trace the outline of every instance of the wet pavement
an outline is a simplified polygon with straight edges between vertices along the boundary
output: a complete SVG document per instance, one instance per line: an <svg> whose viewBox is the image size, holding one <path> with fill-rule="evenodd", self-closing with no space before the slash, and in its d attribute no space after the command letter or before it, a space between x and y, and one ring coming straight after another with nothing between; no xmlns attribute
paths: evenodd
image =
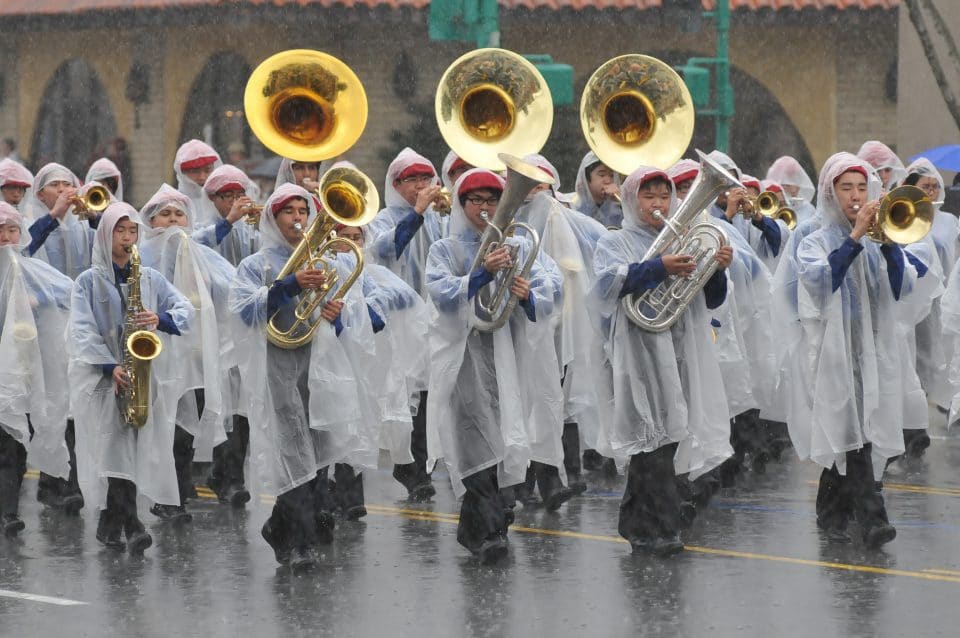
<svg viewBox="0 0 960 638"><path fill-rule="evenodd" d="M885 479L885 499L899 536L881 551L868 551L858 541L845 545L829 544L816 531L814 509L818 468L792 458L769 465L764 475L746 473L734 488L724 489L684 536L688 551L667 560L634 555L616 535L616 513L623 480L587 475L591 490L554 513L520 509L510 533L510 556L502 565L482 566L455 542L457 504L445 477L435 476L438 494L430 504L409 503L386 469L365 477L369 515L358 523L338 523L335 540L313 572L295 575L278 566L258 532L270 509L262 502L237 511L204 497L189 506L195 521L179 530L157 522L141 502L141 515L155 541L142 560L101 548L95 538L96 516L87 508L77 520L47 511L35 502L36 479L25 480L21 513L28 527L16 541L0 539L0 636L59 637L90 636L520 636L753 635L802 636L960 636L960 431L944 432L940 415L934 414L933 443L922 460L892 465Z"/></svg>

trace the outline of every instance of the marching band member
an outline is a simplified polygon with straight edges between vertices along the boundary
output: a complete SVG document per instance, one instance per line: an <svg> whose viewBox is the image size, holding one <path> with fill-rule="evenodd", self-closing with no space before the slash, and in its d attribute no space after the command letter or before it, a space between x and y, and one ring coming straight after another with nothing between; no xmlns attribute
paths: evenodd
<svg viewBox="0 0 960 638"><path fill-rule="evenodd" d="M80 187L79 179L66 167L52 163L45 166L37 172L27 205L27 217L34 221L30 227L31 242L27 250L30 255L40 258L74 280L90 266L94 218L89 221L71 213L74 197Z"/></svg>
<svg viewBox="0 0 960 638"><path fill-rule="evenodd" d="M443 236L443 224L432 206L442 187L431 162L411 149L405 147L388 166L384 189L384 198L386 206L368 226L369 237L367 253L374 261L390 269L421 295L425 296L424 281L427 256L430 246ZM411 443L414 463L394 465L394 478L408 490L410 498L416 501L428 500L436 493L427 470L426 415L427 398L422 388L415 388L420 394Z"/></svg>
<svg viewBox="0 0 960 638"><path fill-rule="evenodd" d="M189 229L193 228L191 199L164 183L139 213L143 224L140 246L142 264L158 271L193 304L197 315L191 330L171 343L171 350L166 355L177 360L184 371L182 388L170 390L179 394L173 452L180 494L180 506L155 503L150 512L163 519L178 522L191 520L184 503L195 496L191 467L195 454L200 461L211 461L213 447L225 442L224 421L233 415L229 389L229 373L234 364L232 343L226 329L228 292L235 270L220 254L189 239ZM248 491L242 498L243 503L250 499Z"/></svg>
<svg viewBox="0 0 960 638"><path fill-rule="evenodd" d="M27 460L52 480L72 478L76 484L76 469L63 439L69 404L64 337L73 282L44 262L20 255L20 251L30 241L23 218L15 208L6 202L0 202L0 359L17 374L7 374L0 390L0 526L7 537L15 537L26 526L19 516L19 495Z"/></svg>
<svg viewBox="0 0 960 638"><path fill-rule="evenodd" d="M798 250L798 311L804 330L798 358L814 368L809 373L812 403L806 406L807 415L794 413L790 428L797 452L823 466L817 500L817 525L835 540L849 540L846 530L851 517L859 521L866 546L876 548L896 537L896 529L889 523L879 485L887 459L903 452L904 370L914 365L904 359L898 340L897 303L911 293L918 272L897 244L878 245L863 238L875 220L879 205L868 186L870 166L850 153L838 153L827 160L820 174L818 207L822 226L803 240Z"/></svg>
<svg viewBox="0 0 960 638"><path fill-rule="evenodd" d="M193 238L200 243L215 250L236 267L244 258L258 251L259 237L255 226L243 218L248 215L257 215L252 208L256 204L248 194L252 188L252 182L243 171L231 165L221 165L214 169L209 175L203 185L199 213L200 219L196 220Z"/></svg>
<svg viewBox="0 0 960 638"><path fill-rule="evenodd" d="M575 186L576 200L573 206L582 213L595 219L607 228L620 228L623 216L620 200L620 177L615 171L599 160L595 153L589 151L582 159L576 175Z"/></svg>
<svg viewBox="0 0 960 638"><path fill-rule="evenodd" d="M441 177L443 186L452 192L453 187L456 182L463 173L475 167L465 161L461 158L451 149L447 154L443 162L441 170Z"/></svg>
<svg viewBox="0 0 960 638"><path fill-rule="evenodd" d="M199 140L191 139L180 146L175 155L174 168L177 179L177 187L179 191L190 198L193 202L195 211L200 211L203 204L203 186L211 172L222 164L219 154L207 144ZM195 223L200 223L202 220L196 218Z"/></svg>
<svg viewBox="0 0 960 638"><path fill-rule="evenodd" d="M891 190L906 177L906 171L901 160L888 146L876 140L864 142L857 153L857 157L865 162L875 169L881 181L884 192Z"/></svg>
<svg viewBox="0 0 960 638"><path fill-rule="evenodd" d="M125 534L130 553L137 556L153 543L137 514L137 491L159 504L180 505L173 454L174 424L178 394L166 390L180 385L181 363L162 354L151 363L149 397L137 397L148 405L146 423L141 430L128 425L118 409L117 394L130 383L124 366L125 346L121 344L121 333L126 331L125 324L132 319L138 330L158 330L169 335L182 335L195 315L192 304L159 272L141 265L139 282L131 281L131 246L138 244L138 211L124 203L112 203L104 212L95 236L91 268L77 279L73 288L68 339L71 404L77 427L77 450L81 485L101 509L96 538L108 548L123 549L121 534ZM128 295L138 287L143 309L131 317L132 311L127 308Z"/></svg>
<svg viewBox="0 0 960 638"><path fill-rule="evenodd" d="M481 246L479 238L486 225L482 214L492 216L503 188L502 178L482 168L465 172L455 185L449 236L432 244L426 268L426 290L438 316L430 334L431 367L427 429L431 459L444 458L456 494L463 497L457 534L458 542L486 562L496 561L507 553L507 506L499 491L524 481L530 460L559 471L562 467L562 396L550 317L561 295L562 277L552 260L540 253L527 280L516 276L509 291L521 300L507 324L491 333L472 329L474 296L502 270L513 265L505 246L489 252L475 272L468 272ZM521 245L517 258L524 262L531 247L528 240L519 238L506 240Z"/></svg>
<svg viewBox="0 0 960 638"><path fill-rule="evenodd" d="M8 158L0 160L0 200L5 202L18 209L27 192L31 188L34 181L33 175L22 165Z"/></svg>
<svg viewBox="0 0 960 638"><path fill-rule="evenodd" d="M315 190L319 181L323 174L325 162L301 162L284 158L281 162L277 175L274 188L275 190L284 184L294 184L304 188L309 191Z"/></svg>
<svg viewBox="0 0 960 638"><path fill-rule="evenodd" d="M356 443L355 428L361 417L355 397L344 401L341 393L357 384L339 336L345 323L340 317L346 303L342 300L325 302L320 312L321 321L308 344L283 349L266 340L265 331L269 321L280 331L294 328L294 312L304 292L321 289L327 279L323 271L310 268L298 270L278 282L278 277L317 211L315 200L304 188L284 183L269 197L261 217L261 250L241 262L230 290L229 307L236 324L232 332L239 362L250 425L252 479L259 481L263 491L276 496L276 505L260 532L274 551L277 561L299 571L317 563L316 544L331 542L334 523L327 479L327 466L348 456ZM338 269L340 261L334 256L325 257ZM348 275L340 272L341 282Z"/></svg>
<svg viewBox="0 0 960 638"><path fill-rule="evenodd" d="M618 458L630 457L626 488L620 508L619 531L635 551L648 550L662 556L683 550L680 538L680 500L674 476L687 473L694 479L712 469L730 454L728 420L724 386L711 337L708 309L720 306L727 292L726 268L730 265L734 250L724 246L717 255L718 269L671 329L657 333L645 330L628 319L620 301L626 296L657 287L669 275L689 275L697 267L689 255L663 255L638 264L637 260L656 239L664 223L653 216L654 210L672 214L677 204L672 182L665 172L641 166L625 179L621 190L624 207L623 230L603 236L598 245L595 260L597 279L593 291L601 306L600 312L607 325L607 346L613 370L614 390L614 417L607 425L610 444Z"/></svg>
<svg viewBox="0 0 960 638"><path fill-rule="evenodd" d="M812 181L795 158L788 156L780 156L767 170L766 179L774 181L783 187L785 198L784 204L796 212L798 225L811 217L815 216L817 212L813 204L816 189Z"/></svg>
<svg viewBox="0 0 960 638"><path fill-rule="evenodd" d="M100 158L91 164L84 180L84 184L95 182L99 183L106 187L116 201L123 201L124 194L122 176L117 166L109 158Z"/></svg>

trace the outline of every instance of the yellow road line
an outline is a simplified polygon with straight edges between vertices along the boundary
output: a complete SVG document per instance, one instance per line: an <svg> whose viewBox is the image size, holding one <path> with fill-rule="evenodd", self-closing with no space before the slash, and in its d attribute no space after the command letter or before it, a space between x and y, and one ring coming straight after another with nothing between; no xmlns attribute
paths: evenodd
<svg viewBox="0 0 960 638"><path fill-rule="evenodd" d="M951 575L960 576L960 571L955 570L937 569L924 569L923 572L932 573Z"/></svg>

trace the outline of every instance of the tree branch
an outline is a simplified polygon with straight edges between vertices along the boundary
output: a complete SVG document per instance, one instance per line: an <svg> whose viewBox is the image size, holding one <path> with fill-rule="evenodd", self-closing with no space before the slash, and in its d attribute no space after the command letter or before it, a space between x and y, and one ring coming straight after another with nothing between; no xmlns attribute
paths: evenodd
<svg viewBox="0 0 960 638"><path fill-rule="evenodd" d="M958 129L960 129L960 106L946 79L943 68L940 62L926 26L923 15L916 0L902 0L907 8L910 19L916 31L934 77L937 83L944 101Z"/></svg>

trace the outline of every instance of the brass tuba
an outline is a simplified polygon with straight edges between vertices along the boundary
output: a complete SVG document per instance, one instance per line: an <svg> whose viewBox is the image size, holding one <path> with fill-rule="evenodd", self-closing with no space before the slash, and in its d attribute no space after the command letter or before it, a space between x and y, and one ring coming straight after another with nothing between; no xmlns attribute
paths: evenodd
<svg viewBox="0 0 960 638"><path fill-rule="evenodd" d="M658 59L646 55L630 54L610 59L599 67L588 80L581 97L580 118L583 133L589 146L603 163L626 176L642 164L665 170L682 157L692 139L695 115L692 99L684 82L672 68Z"/></svg>
<svg viewBox="0 0 960 638"><path fill-rule="evenodd" d="M368 107L364 88L353 71L339 59L323 52L298 49L278 53L265 60L252 72L245 89L245 112L252 131L265 146L279 155L301 162L318 162L336 157L352 147L362 134L367 119ZM331 236L337 223L358 227L371 221L378 211L379 199L376 188L366 175L355 169L343 167L331 169L325 173L316 191L321 207L279 275L278 280L304 268L320 268L326 275L324 288L314 291L305 291L295 309L294 323L284 330L276 325L276 314L268 320L266 335L269 342L280 348L293 349L309 344L319 324L314 312L324 303L342 298L363 271L363 256L358 246L350 240ZM344 246L357 257L354 270L333 296L328 298L330 290L338 281L338 272L323 257L337 245Z"/></svg>
<svg viewBox="0 0 960 638"><path fill-rule="evenodd" d="M442 75L435 97L435 110L439 129L446 143L468 164L500 172L506 167L497 154L505 151L518 156L538 152L549 137L553 119L553 105L550 91L545 80L533 64L518 54L501 49L487 48L469 52L453 62Z"/></svg>
<svg viewBox="0 0 960 638"><path fill-rule="evenodd" d="M320 200L321 209L304 232L301 240L277 277L278 281L299 270L306 268L318 268L324 272L326 279L321 289L304 291L294 313L294 322L284 330L276 325L276 314L269 319L266 329L267 341L280 348L293 349L309 344L320 323L314 316L315 311L327 302L342 299L362 272L364 261L361 249L351 240L334 236L335 225L364 226L375 217L379 209L379 197L373 182L360 171L347 167L336 167L327 171L321 180L316 193ZM339 280L338 270L324 259L324 255L338 245L344 246L355 255L356 263L352 272L331 297L330 290Z"/></svg>
<svg viewBox="0 0 960 638"><path fill-rule="evenodd" d="M146 424L150 405L150 380L151 362L162 352L162 343L157 335L149 331L140 329L136 326L136 315L144 310L141 299L140 278L140 258L137 246L131 245L128 249L130 256L130 274L127 280L127 306L121 342L124 349L122 366L129 382L129 387L121 389L118 398L118 405L121 416L128 425L136 429L142 428Z"/></svg>
<svg viewBox="0 0 960 638"><path fill-rule="evenodd" d="M699 219L701 214L720 193L732 187L739 187L740 183L729 173L698 150L701 163L700 170L688 194L674 214L666 218L661 213L658 218L663 219L664 227L640 261L646 261L665 254L687 254L692 256L697 265L695 271L688 277L670 275L654 289L624 297L622 303L627 317L638 326L652 332L666 331L677 322L685 309L717 269L715 257L719 249L728 244L728 238L722 229L709 221Z"/></svg>
<svg viewBox="0 0 960 638"><path fill-rule="evenodd" d="M904 245L917 242L924 238L930 230L935 213L933 203L919 187L906 185L896 188L883 197L875 222L867 234L868 238L875 242L884 244L895 243Z"/></svg>

